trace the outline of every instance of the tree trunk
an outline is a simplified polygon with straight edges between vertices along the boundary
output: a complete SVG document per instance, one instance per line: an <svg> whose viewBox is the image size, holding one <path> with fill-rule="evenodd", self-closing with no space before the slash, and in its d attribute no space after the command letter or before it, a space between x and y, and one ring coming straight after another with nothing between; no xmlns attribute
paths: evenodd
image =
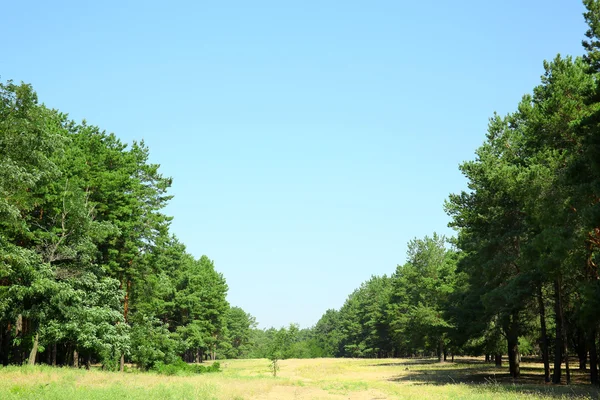
<svg viewBox="0 0 600 400"><path fill-rule="evenodd" d="M199 348L197 349L196 350L195 359L195 363L200 363L201 361L201 352Z"/></svg>
<svg viewBox="0 0 600 400"><path fill-rule="evenodd" d="M52 353L51 358L52 356L52 362L51 360L52 366L57 366L57 344L55 343L53 343L51 353Z"/></svg>
<svg viewBox="0 0 600 400"><path fill-rule="evenodd" d="M563 354L563 343L562 310L560 291L560 283L557 278L554 282L555 311L556 326L555 335L555 347L554 370L552 381L555 384L561 384L561 369Z"/></svg>
<svg viewBox="0 0 600 400"><path fill-rule="evenodd" d="M506 321L503 328L506 335L507 343L509 367L510 375L514 378L518 378L520 374L520 360L518 343L519 325L518 312L513 312L511 316Z"/></svg>
<svg viewBox="0 0 600 400"><path fill-rule="evenodd" d="M576 326L574 334L575 336L573 344L578 357L579 366L578 370L585 371L587 370L586 364L587 366L587 356L588 350L587 346L586 337L584 330Z"/></svg>
<svg viewBox="0 0 600 400"><path fill-rule="evenodd" d="M507 339L508 351L509 365L509 369L510 375L514 378L518 378L520 374L520 369L518 341L518 336L514 335L512 332Z"/></svg>
<svg viewBox="0 0 600 400"><path fill-rule="evenodd" d="M564 316L564 307L561 287L559 284L560 310L559 308L562 328L563 359L565 364L566 381L567 385L571 382L570 366L569 362L568 335L568 330L567 321Z"/></svg>
<svg viewBox="0 0 600 400"><path fill-rule="evenodd" d="M30 353L28 363L30 365L35 365L35 363L37 355L39 343L39 333L40 332L36 333L34 341L33 346Z"/></svg>
<svg viewBox="0 0 600 400"><path fill-rule="evenodd" d="M68 366L72 365L72 357L73 353L72 351L72 347L69 343L66 347L66 351L62 354L64 356L62 365L64 365Z"/></svg>
<svg viewBox="0 0 600 400"><path fill-rule="evenodd" d="M23 340L22 341L23 333L23 319L22 314L19 314L16 321L15 328L15 337L20 345L12 346L13 350L13 362L17 364L17 365L21 365L23 362L22 346Z"/></svg>
<svg viewBox="0 0 600 400"><path fill-rule="evenodd" d="M544 376L545 382L550 382L549 352L549 347L546 324L545 308L543 300L542 285L540 284L538 288L538 301L540 318L541 332L541 342L542 358L544 366Z"/></svg>
<svg viewBox="0 0 600 400"><path fill-rule="evenodd" d="M439 339L438 357L438 362L443 362L444 344L442 339Z"/></svg>
<svg viewBox="0 0 600 400"><path fill-rule="evenodd" d="M502 365L502 354L495 354L495 366L497 367L501 367Z"/></svg>
<svg viewBox="0 0 600 400"><path fill-rule="evenodd" d="M587 369L587 349L583 348L585 349L585 351L581 350L578 351L579 367L579 370L584 371L588 370Z"/></svg>
<svg viewBox="0 0 600 400"><path fill-rule="evenodd" d="M126 289L124 301L124 319L126 323L128 321L129 303L130 294L131 288L131 281L127 279L126 285Z"/></svg>
<svg viewBox="0 0 600 400"><path fill-rule="evenodd" d="M588 343L590 363L590 379L591 383L596 385L599 383L598 370L598 361L596 343L596 329L593 329L588 335L587 339Z"/></svg>
<svg viewBox="0 0 600 400"><path fill-rule="evenodd" d="M131 289L131 280L128 279L126 283L126 288L124 302L124 313L123 311L124 319L125 323L128 323L129 301ZM120 372L124 372L124 353L121 354L119 370ZM121 285L122 287L122 282Z"/></svg>
<svg viewBox="0 0 600 400"><path fill-rule="evenodd" d="M485 356L485 363L491 362L490 361L490 355L486 353Z"/></svg>
<svg viewBox="0 0 600 400"><path fill-rule="evenodd" d="M212 353L211 357L212 361L214 361L216 360L216 356L217 340L218 336L216 332L213 334L213 338Z"/></svg>
<svg viewBox="0 0 600 400"><path fill-rule="evenodd" d="M78 368L79 366L79 355L77 349L75 348L73 352L73 366L74 368Z"/></svg>
<svg viewBox="0 0 600 400"><path fill-rule="evenodd" d="M451 361L454 362L454 353L452 353L451 357Z"/></svg>
<svg viewBox="0 0 600 400"><path fill-rule="evenodd" d="M564 359L565 365L566 379L566 383L569 384L571 383L571 379L569 361L568 343L568 339L566 331L566 322L563 318L563 329L564 337L563 341L564 347Z"/></svg>
<svg viewBox="0 0 600 400"><path fill-rule="evenodd" d="M11 350L10 345L11 331L11 326L10 321L7 325L7 329L4 332L2 336L2 340L0 344L1 348L1 352L0 350L2 360L2 364L3 366L7 366L9 362L9 355Z"/></svg>

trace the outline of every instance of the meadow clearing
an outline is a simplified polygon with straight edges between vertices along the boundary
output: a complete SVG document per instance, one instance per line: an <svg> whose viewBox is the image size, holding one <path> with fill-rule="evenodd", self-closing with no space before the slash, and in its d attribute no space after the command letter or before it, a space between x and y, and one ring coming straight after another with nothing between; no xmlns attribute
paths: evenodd
<svg viewBox="0 0 600 400"><path fill-rule="evenodd" d="M478 359L467 358L441 364L434 360L410 359L293 359L280 361L280 370L276 378L269 372L269 361L264 359L244 360L229 360L221 362L222 372L191 376L165 376L152 373L131 372L121 373L68 368L32 367L6 367L0 369L0 399L224 399L230 400L253 399L350 399L354 400L395 399L495 399L502 398L515 399L600 398L599 391L584 382L585 374L574 371L574 385L546 385L541 378L541 364L526 362L522 364L522 378L513 383L505 368L499 369Z"/></svg>

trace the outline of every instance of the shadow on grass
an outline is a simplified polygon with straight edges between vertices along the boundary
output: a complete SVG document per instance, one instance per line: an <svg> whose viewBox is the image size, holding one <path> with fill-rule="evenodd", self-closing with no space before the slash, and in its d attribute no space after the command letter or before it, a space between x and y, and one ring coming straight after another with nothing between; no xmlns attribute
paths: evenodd
<svg viewBox="0 0 600 400"><path fill-rule="evenodd" d="M589 384L589 375L584 371L571 371L571 385L556 385L544 383L543 367L527 366L521 367L521 373L519 378L513 379L508 372L508 366L496 368L492 365L480 361L481 367L473 367L473 359L469 360L460 360L454 363L440 364L436 367L426 367L420 368L418 363L409 364L401 363L395 363L399 366L405 366L406 373L389 379L392 382L428 385L451 385L462 384L480 388L487 391L504 391L527 394L537 394L552 397L575 396L588 396L594 398L600 398L600 389ZM414 369L406 366L415 365ZM428 362L424 364L436 364Z"/></svg>
<svg viewBox="0 0 600 400"><path fill-rule="evenodd" d="M408 366L427 365L440 364L437 358L420 359L414 358L416 359L404 359L401 361L386 363L370 364L367 366L375 366L373 367L381 366L385 367L396 366L400 367L403 366ZM458 359L454 362L449 359L445 362L445 365L464 364L470 365L493 366L493 363L485 362L482 358L482 360L471 358L466 359Z"/></svg>
<svg viewBox="0 0 600 400"><path fill-rule="evenodd" d="M428 365L439 363L437 359L407 359L401 361L386 363L370 364L366 366L378 367L378 366L382 367L399 366L397 367L405 366Z"/></svg>

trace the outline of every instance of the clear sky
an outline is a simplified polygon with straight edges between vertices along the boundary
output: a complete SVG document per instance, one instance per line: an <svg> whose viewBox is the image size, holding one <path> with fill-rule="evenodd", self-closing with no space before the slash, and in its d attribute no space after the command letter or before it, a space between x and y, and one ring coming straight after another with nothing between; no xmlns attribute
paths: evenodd
<svg viewBox="0 0 600 400"><path fill-rule="evenodd" d="M43 103L112 132L126 142L143 139L150 146L152 161L161 164L164 175L174 177L173 199L166 212L175 217L171 228L194 256L208 255L229 282L229 301L254 315L262 327L286 325L294 321L305 327L313 325L327 308L340 308L349 293L374 274L391 274L405 259L407 241L435 232L452 235L442 204L449 193L465 189L465 182L457 168L483 142L488 120L495 110L502 114L515 110L518 100L538 83L543 61L559 54L581 55L585 29L580 1L517 0L361 1L306 0L298 1L23 1L2 2L0 78L32 83Z"/></svg>

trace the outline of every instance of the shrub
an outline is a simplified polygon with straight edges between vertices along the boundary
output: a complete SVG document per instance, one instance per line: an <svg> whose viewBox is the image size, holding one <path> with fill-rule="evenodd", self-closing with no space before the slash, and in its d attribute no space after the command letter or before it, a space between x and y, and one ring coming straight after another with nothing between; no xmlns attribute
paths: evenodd
<svg viewBox="0 0 600 400"><path fill-rule="evenodd" d="M161 362L156 362L152 370L160 374L173 376L174 375L182 376L189 375L207 373L216 372L220 372L220 365L218 362L214 362L212 365L206 366L198 364L188 364L180 359L176 361L168 364Z"/></svg>
<svg viewBox="0 0 600 400"><path fill-rule="evenodd" d="M137 315L131 333L131 358L137 365L140 369L145 370L153 369L159 363L165 365L175 364L179 358L177 353L180 349L179 343L168 330L168 326L155 318L148 317L141 315Z"/></svg>

